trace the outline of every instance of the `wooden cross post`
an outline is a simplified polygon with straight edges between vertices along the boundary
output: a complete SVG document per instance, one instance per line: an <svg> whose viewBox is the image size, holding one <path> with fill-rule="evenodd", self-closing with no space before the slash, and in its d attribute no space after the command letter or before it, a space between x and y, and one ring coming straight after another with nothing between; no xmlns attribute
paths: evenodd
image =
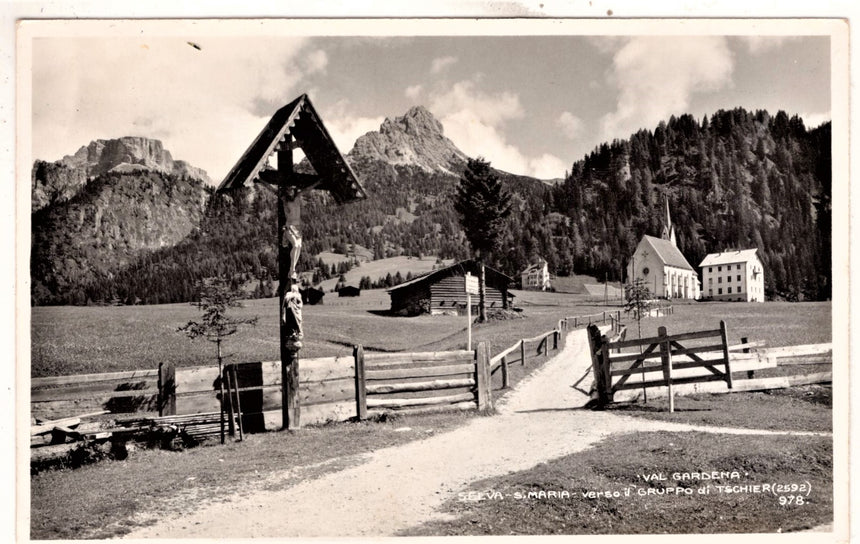
<svg viewBox="0 0 860 544"><path fill-rule="evenodd" d="M349 165L340 153L307 96L303 94L277 111L269 122L218 187L217 192L232 190L254 181L276 187L278 202L278 232L277 237L279 272L279 327L283 398L282 403L283 428L291 430L300 428L299 384L299 351L302 346L302 304L296 271L296 267L302 244L300 192L314 188L329 192L338 205L367 198L365 191ZM298 147L302 149L315 174L299 173L294 170L293 150ZM277 171L271 169L266 161L277 152Z"/></svg>
<svg viewBox="0 0 860 544"><path fill-rule="evenodd" d="M282 405L282 414L283 428L293 430L300 428L299 379L299 352L302 338L301 297L298 293L297 279L295 269L301 244L300 230L301 222L301 204L297 186L293 179L294 169L292 143L288 142L278 152L277 158L278 170L277 194L278 198L278 241L280 332L280 350L283 394Z"/></svg>

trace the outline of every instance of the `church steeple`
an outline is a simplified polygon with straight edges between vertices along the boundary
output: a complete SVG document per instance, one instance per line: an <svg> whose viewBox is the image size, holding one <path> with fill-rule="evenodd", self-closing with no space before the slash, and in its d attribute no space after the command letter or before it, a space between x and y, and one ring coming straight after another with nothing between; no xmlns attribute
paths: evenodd
<svg viewBox="0 0 860 544"><path fill-rule="evenodd" d="M669 207L669 199L667 194L664 198L664 224L661 236L662 239L670 241L673 245L677 246L674 227L672 224Z"/></svg>

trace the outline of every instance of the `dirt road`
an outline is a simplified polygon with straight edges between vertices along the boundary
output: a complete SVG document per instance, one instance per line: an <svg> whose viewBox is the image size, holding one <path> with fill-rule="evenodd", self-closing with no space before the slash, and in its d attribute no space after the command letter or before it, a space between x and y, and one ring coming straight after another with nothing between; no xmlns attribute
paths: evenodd
<svg viewBox="0 0 860 544"><path fill-rule="evenodd" d="M437 509L445 501L456 497L470 482L532 467L540 463L585 449L610 434L637 431L686 431L693 430L740 434L771 434L763 431L704 427L645 420L580 409L589 398L572 384L585 375L590 364L585 331L571 332L562 351L519 385L497 408L499 413L492 417L474 419L468 424L452 431L364 456L360 464L307 481L281 491L261 491L226 502L205 505L191 515L168 519L130 534L125 538L247 537L392 536L404 529L438 517ZM588 390L590 377L586 376L578 388Z"/></svg>

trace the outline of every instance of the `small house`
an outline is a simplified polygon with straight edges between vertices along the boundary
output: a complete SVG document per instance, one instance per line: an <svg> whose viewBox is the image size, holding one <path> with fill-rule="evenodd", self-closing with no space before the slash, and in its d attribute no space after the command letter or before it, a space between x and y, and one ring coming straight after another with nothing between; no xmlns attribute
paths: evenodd
<svg viewBox="0 0 860 544"><path fill-rule="evenodd" d="M538 258L537 262L530 265L521 272L521 286L523 290L539 290L544 291L550 288L550 274L548 268L548 264L546 260L542 258Z"/></svg>
<svg viewBox="0 0 860 544"><path fill-rule="evenodd" d="M426 313L433 315L456 315L466 313L467 297L465 290L465 274L470 273L474 276L480 276L480 266L475 260L465 260L447 267L435 270L394 287L388 290L391 300L391 312L400 315L415 315ZM508 309L513 296L509 292L510 285L514 283L514 279L488 266L485 266L486 287L485 294L486 308ZM473 312L477 312L478 296L472 295Z"/></svg>
<svg viewBox="0 0 860 544"><path fill-rule="evenodd" d="M757 249L748 249L708 254L699 265L702 269L703 287L704 296L714 300L729 301L764 302L764 283L763 266L757 255Z"/></svg>
<svg viewBox="0 0 860 544"><path fill-rule="evenodd" d="M356 297L360 296L361 290L360 288L352 286L345 286L340 288L337 292L339 297Z"/></svg>

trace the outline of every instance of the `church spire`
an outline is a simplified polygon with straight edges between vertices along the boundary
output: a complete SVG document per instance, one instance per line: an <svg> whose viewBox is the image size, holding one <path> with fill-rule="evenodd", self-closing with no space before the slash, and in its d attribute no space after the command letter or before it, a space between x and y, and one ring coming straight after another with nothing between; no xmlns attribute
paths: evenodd
<svg viewBox="0 0 860 544"><path fill-rule="evenodd" d="M674 245L677 245L676 240L674 227L671 220L668 194L664 198L664 224L661 238L668 240Z"/></svg>

